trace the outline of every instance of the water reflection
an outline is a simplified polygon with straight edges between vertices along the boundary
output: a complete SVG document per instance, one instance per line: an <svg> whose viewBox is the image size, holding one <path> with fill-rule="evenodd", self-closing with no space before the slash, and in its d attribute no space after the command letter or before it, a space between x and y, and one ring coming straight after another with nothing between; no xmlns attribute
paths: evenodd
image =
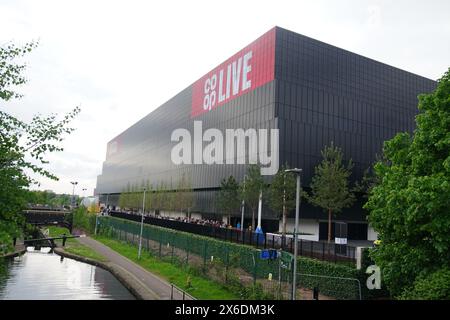
<svg viewBox="0 0 450 320"><path fill-rule="evenodd" d="M51 253L44 253L40 251L28 252L24 255L5 262L0 262L0 299L24 299L28 300L45 299L59 300L66 299L120 299L122 300L135 299L121 283L108 272L102 269L67 258L61 259L58 255Z"/></svg>

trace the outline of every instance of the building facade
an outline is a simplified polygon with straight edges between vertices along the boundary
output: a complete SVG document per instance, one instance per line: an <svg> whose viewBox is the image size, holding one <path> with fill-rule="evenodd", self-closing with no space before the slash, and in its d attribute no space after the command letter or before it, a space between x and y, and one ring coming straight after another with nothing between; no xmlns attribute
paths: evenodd
<svg viewBox="0 0 450 320"><path fill-rule="evenodd" d="M211 71L109 142L102 172L98 177L96 190L101 202L118 206L118 195L131 185L140 186L147 183L157 185L163 182L168 189L176 189L177 182L183 176L189 177L196 199L193 211L197 216L223 218L217 209L215 200L222 179L232 175L239 181L243 181L249 159L239 162L239 151L235 150L232 162L229 154L224 154L224 164L215 163L209 164L207 159L196 158L202 151L192 142L192 162L176 164L172 161L173 149L177 142L172 139L173 131L183 128L195 135L201 123L201 133L213 128L225 133L227 129L278 129L278 163L303 169L301 184L307 188L314 173L314 168L321 160L321 149L332 142L343 150L345 160L352 159L354 165L352 180L358 180L381 152L383 142L391 138L398 132L414 130L419 94L431 92L437 86L434 81L281 28L275 27ZM359 199L352 208L344 210L336 219L348 222L349 239L370 239L377 236L366 223L366 214L362 208L363 199ZM303 202L300 209L302 232L311 234L310 238L318 240L326 236L326 213ZM263 205L263 227L269 231L278 230L278 215ZM247 155L256 152L245 145ZM236 212L235 223L241 212ZM270 174L265 178L270 182Z"/></svg>

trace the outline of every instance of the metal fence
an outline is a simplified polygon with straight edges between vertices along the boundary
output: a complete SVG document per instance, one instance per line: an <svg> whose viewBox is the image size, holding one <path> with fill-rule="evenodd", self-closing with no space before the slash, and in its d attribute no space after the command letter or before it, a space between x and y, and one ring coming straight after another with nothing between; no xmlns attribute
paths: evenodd
<svg viewBox="0 0 450 320"><path fill-rule="evenodd" d="M238 293L242 299L290 299L292 291L292 265L293 259L290 253L279 250L276 259L262 259L261 250L248 246L239 245L229 242L219 241L188 233L173 230L151 225L144 225L142 242L143 250L163 260L187 269L190 273L203 275L212 280L227 286L231 290ZM107 217L98 217L98 232L109 237L137 246L139 242L140 224L130 221ZM319 289L323 295L330 294L340 298L356 299L355 288L346 287L340 279L338 285L321 281ZM306 276L300 274L297 281L298 293L297 297L301 299L313 299L313 288L318 286L317 282L303 280ZM341 288L350 292L347 296L332 291ZM189 294L189 287L185 291Z"/></svg>
<svg viewBox="0 0 450 320"><path fill-rule="evenodd" d="M174 293L177 292L178 292L179 295L181 295L181 300L197 300L193 296L188 293L175 285L172 282L171 284L171 289L170 300L174 300L175 297Z"/></svg>
<svg viewBox="0 0 450 320"><path fill-rule="evenodd" d="M317 292L326 296L330 296L334 297L339 296L340 299L351 300L362 300L362 293L360 280L355 278L337 277L321 275L316 275L300 273L297 273L297 286L300 288L311 288L317 290Z"/></svg>
<svg viewBox="0 0 450 320"><path fill-rule="evenodd" d="M283 237L279 235L271 233L258 233L248 230L242 230L231 228L224 228L185 222L181 221L145 216L144 223L205 236L217 239L266 249L269 248L279 249L287 252L294 253L294 241L293 237ZM344 261L351 262L356 262L356 247L318 241L298 239L298 253L299 255L332 262L340 262ZM141 215L135 214L130 214L117 211L111 211L110 215L114 217L140 222L141 220Z"/></svg>

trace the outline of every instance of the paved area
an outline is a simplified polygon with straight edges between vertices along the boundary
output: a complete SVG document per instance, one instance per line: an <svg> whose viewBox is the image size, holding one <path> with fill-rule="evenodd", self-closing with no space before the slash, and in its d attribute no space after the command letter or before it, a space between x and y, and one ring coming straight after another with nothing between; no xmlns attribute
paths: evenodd
<svg viewBox="0 0 450 320"><path fill-rule="evenodd" d="M107 246L87 236L76 239L81 243L89 247L103 256L107 259L109 264L113 264L120 269L129 274L133 279L147 290L148 290L149 295L146 296L152 297L156 300L167 300L171 299L171 285L166 281L146 270L132 261L113 250ZM174 288L173 297L174 300L182 300L183 298L182 293L175 289ZM184 299L189 300L188 295Z"/></svg>

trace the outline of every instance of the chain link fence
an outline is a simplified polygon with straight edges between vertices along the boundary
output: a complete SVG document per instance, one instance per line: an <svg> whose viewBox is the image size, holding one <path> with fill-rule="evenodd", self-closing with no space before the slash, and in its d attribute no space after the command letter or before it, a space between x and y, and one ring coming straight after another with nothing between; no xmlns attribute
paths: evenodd
<svg viewBox="0 0 450 320"><path fill-rule="evenodd" d="M193 274L203 275L212 280L222 284L237 294L243 299L276 299L283 300L292 298L292 254L278 250L276 259L262 259L261 250L249 246L221 241L197 235L151 225L143 225L142 248L150 254L158 257L162 260L185 268ZM338 287L330 280L329 285L318 276L298 274L297 279L297 299L313 299L313 289L318 288L321 294L320 298L329 298L323 295L329 294L340 298L357 299L357 289L353 286L342 286L350 280L333 279L339 283ZM132 221L110 217L98 217L98 233L132 245L139 246L140 224ZM335 288L343 288L350 291L349 295L336 294Z"/></svg>

